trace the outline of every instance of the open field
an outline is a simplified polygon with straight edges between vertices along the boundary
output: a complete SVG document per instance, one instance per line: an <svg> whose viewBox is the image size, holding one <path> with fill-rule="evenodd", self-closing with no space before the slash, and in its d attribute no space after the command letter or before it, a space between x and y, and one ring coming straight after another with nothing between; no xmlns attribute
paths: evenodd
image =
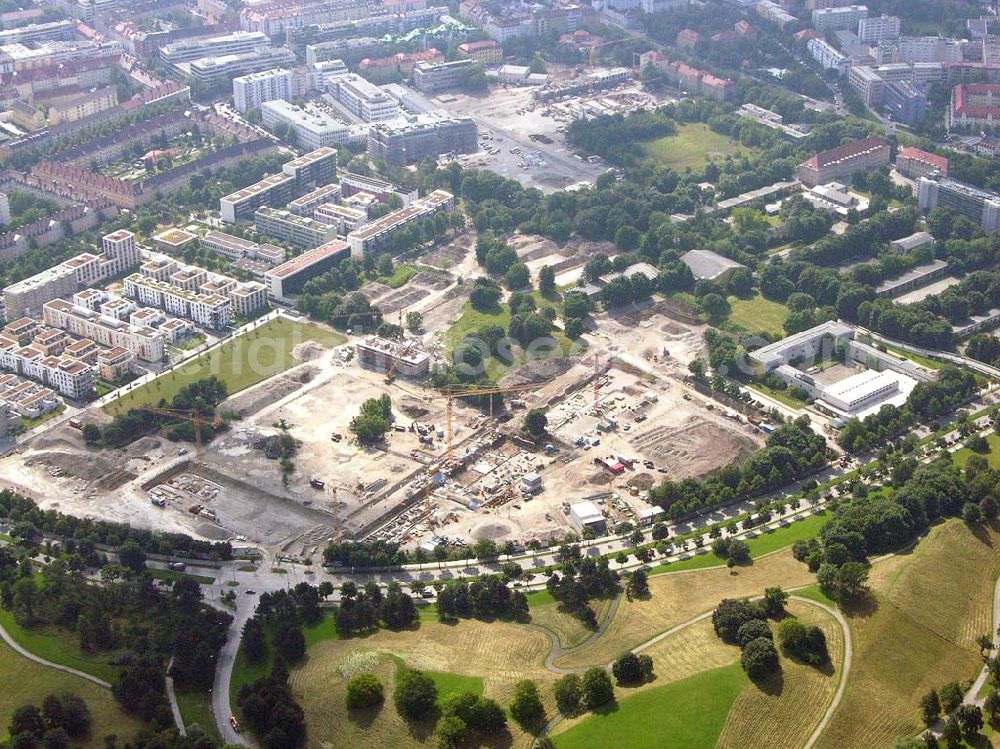
<svg viewBox="0 0 1000 749"><path fill-rule="evenodd" d="M648 158L678 171L682 171L689 167L694 170L703 169L710 161L720 160L747 150L736 141L724 135L716 133L703 123L688 123L679 125L677 134L654 140L643 145Z"/></svg>
<svg viewBox="0 0 1000 749"><path fill-rule="evenodd" d="M971 529L958 519L937 525L912 550L874 566L870 581L871 599L847 612L855 644L854 661L844 699L817 743L817 749L849 749L891 745L896 739L917 733L922 728L917 701L922 694L949 681L973 678L982 663L974 638L991 630L992 591L1000 569L1000 533L996 527Z"/></svg>
<svg viewBox="0 0 1000 749"><path fill-rule="evenodd" d="M304 663L292 671L291 685L305 712L310 729L308 747L318 749L331 746L389 746L406 748L435 745L427 727L410 730L399 717L391 702L396 667L394 657L403 660L407 667L433 672L442 688L471 688L477 678L482 679L484 693L506 706L512 697L514 684L520 679L531 678L537 681L549 716L556 715L550 687L556 676L545 671L542 664L551 644L544 634L516 624L470 620L451 624L426 622L416 631L397 632L382 630L363 638L326 641L309 649ZM386 688L386 701L381 707L362 715L349 715L343 703L343 691L347 681L340 669L352 652L377 652L380 656L375 671ZM531 738L510 721L511 747L528 747Z"/></svg>
<svg viewBox="0 0 1000 749"><path fill-rule="evenodd" d="M139 406L158 403L162 397L169 401L182 387L214 374L225 382L230 395L256 384L299 363L293 354L295 347L307 341L314 341L329 348L341 344L347 340L338 333L313 325L279 317L234 339L228 340L218 348L184 363L168 373L129 392L104 408L111 413Z"/></svg>
<svg viewBox="0 0 1000 749"><path fill-rule="evenodd" d="M48 661L73 668L112 683L118 674L118 668L110 662L111 656L107 654L92 655L81 652L75 634L54 628L26 629L17 624L11 611L0 608L0 624L17 643L26 650Z"/></svg>
<svg viewBox="0 0 1000 749"><path fill-rule="evenodd" d="M700 673L677 682L627 696L602 712L593 715L553 738L558 749L591 749L595 747L629 747L633 749L654 749L667 746L688 749L712 749L716 744L732 705L749 681L738 663Z"/></svg>
<svg viewBox="0 0 1000 749"><path fill-rule="evenodd" d="M990 446L990 450L989 454L985 455L991 468L996 468L1000 467L1000 435L990 433L986 438ZM970 457L977 454L970 449L962 447L953 454L953 463L963 469Z"/></svg>
<svg viewBox="0 0 1000 749"><path fill-rule="evenodd" d="M728 321L751 332L760 333L766 333L780 337L784 335L783 326L788 314L788 310L784 305L764 298L758 294L748 299L743 299L733 296L728 298L731 310Z"/></svg>
<svg viewBox="0 0 1000 749"><path fill-rule="evenodd" d="M0 643L0 682L5 686L0 691L0 742L8 739L7 728L14 710L22 705L29 704L40 706L45 697L54 693L72 692L84 699L91 711L93 723L90 737L81 743L84 749L97 749L104 746L103 736L116 733L121 741L128 740L144 726L140 721L126 714L119 708L110 691L84 679L33 663L14 652L6 644Z"/></svg>
<svg viewBox="0 0 1000 749"><path fill-rule="evenodd" d="M748 385L749 389L756 390L793 409L800 410L804 408L807 404L806 402L795 398L791 396L787 388L783 390L772 388L760 382L754 382Z"/></svg>
<svg viewBox="0 0 1000 749"><path fill-rule="evenodd" d="M185 727L196 724L203 729L206 734L219 742L220 738L211 705L211 696L207 693L177 691L177 701Z"/></svg>
<svg viewBox="0 0 1000 749"><path fill-rule="evenodd" d="M732 573L724 567L672 574L658 575L650 578L651 597L647 600L623 601L607 632L589 648L557 659L556 666L573 667L607 664L622 652L703 612L714 608L721 598L759 595L766 586L778 585L787 588L808 584L816 580L803 563L795 561L789 549L761 559L748 567L739 568Z"/></svg>

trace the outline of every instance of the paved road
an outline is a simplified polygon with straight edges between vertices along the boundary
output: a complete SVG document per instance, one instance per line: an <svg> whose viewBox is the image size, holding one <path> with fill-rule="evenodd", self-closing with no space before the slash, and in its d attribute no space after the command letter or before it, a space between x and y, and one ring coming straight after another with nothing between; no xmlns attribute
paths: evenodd
<svg viewBox="0 0 1000 749"><path fill-rule="evenodd" d="M840 611L814 600L792 595L792 599L820 607L835 618L841 627L844 639L844 655L839 684L832 700L823 717L802 749L812 749L840 704L845 690L853 659L853 643L848 623Z"/></svg>
<svg viewBox="0 0 1000 749"><path fill-rule="evenodd" d="M1000 578L998 578L994 591L993 612L992 624L993 628L993 647L989 654L989 658L996 658L1000 649ZM965 704L983 705L985 699L977 696L989 677L989 669L985 664L963 700Z"/></svg>
<svg viewBox="0 0 1000 749"><path fill-rule="evenodd" d="M211 697L211 704L222 743L246 746L253 746L245 734L236 732L229 723L229 717L234 714L230 701L230 688L233 668L244 624L251 617L256 606L256 599L244 600L237 596L236 611L219 606L216 607L232 615L234 619L227 633L227 640L219 651Z"/></svg>
<svg viewBox="0 0 1000 749"><path fill-rule="evenodd" d="M58 670L62 672L83 678L105 688L110 689L112 684L97 677L82 671L46 660L26 650L17 643L0 624L0 636L11 648L24 657L38 664Z"/></svg>

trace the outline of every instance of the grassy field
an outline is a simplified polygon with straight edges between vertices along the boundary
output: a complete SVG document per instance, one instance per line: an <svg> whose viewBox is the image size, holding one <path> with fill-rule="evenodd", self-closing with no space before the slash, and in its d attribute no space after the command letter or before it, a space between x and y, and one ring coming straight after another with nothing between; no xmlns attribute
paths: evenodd
<svg viewBox="0 0 1000 749"><path fill-rule="evenodd" d="M728 321L751 332L762 333L767 333L780 337L784 335L783 326L788 314L787 308L781 304L764 298L757 293L749 299L743 299L733 296L728 298L731 308L731 312Z"/></svg>
<svg viewBox="0 0 1000 749"><path fill-rule="evenodd" d="M747 540L751 555L754 559L789 546L797 540L807 540L816 536L829 517L824 513L812 515L783 527L768 531L756 537ZM695 570L725 565L725 560L719 557L713 552L709 552L676 562L657 565L653 569L653 573Z"/></svg>
<svg viewBox="0 0 1000 749"><path fill-rule="evenodd" d="M484 312L473 309L471 303L467 302L463 305L460 317L445 334L445 347L449 353L466 337L474 334L486 325L498 325L506 331L510 321L510 308L502 304L493 312ZM560 329L554 329L550 335L558 345L550 349L544 350L540 349L532 351L531 356L536 359L573 355L581 350L581 345L573 342ZM515 365L523 364L527 355L521 347L514 344L512 352L514 361L510 362L491 357L486 363L486 372L496 381Z"/></svg>
<svg viewBox="0 0 1000 749"><path fill-rule="evenodd" d="M395 267L391 276L383 277L378 281L394 289L400 288L406 284L412 278L419 273L418 269L411 265L407 264L400 264Z"/></svg>
<svg viewBox="0 0 1000 749"><path fill-rule="evenodd" d="M984 456L988 460L990 467L995 468L1000 467L1000 435L990 433L986 438L990 447L990 453ZM953 463L963 469L970 456L977 454L968 448L963 447L953 454Z"/></svg>
<svg viewBox="0 0 1000 749"><path fill-rule="evenodd" d="M481 688L485 695L506 706L512 697L514 684L520 679L531 678L537 681L549 716L556 715L550 686L557 677L545 671L542 664L551 644L543 633L515 624L470 620L451 624L423 622L417 632L381 630L363 638L325 641L309 648L305 661L293 670L290 678L293 689L305 712L309 730L308 746L313 749L335 746L389 746L407 749L436 746L435 739L419 727L412 731L402 722L391 703L398 658L405 661L406 666L430 673L441 690ZM385 687L385 704L380 708L357 715L348 713L343 703L343 692L347 680L339 669L355 651L376 653L380 656L375 671ZM511 747L528 747L531 738L511 721Z"/></svg>
<svg viewBox="0 0 1000 749"><path fill-rule="evenodd" d="M183 579L190 579L194 580L200 584L211 584L215 582L215 578L213 577L169 570L146 568L152 578L160 580L175 581Z"/></svg>
<svg viewBox="0 0 1000 749"><path fill-rule="evenodd" d="M143 405L157 404L162 397L169 401L183 387L214 374L225 382L230 395L256 384L297 364L292 352L296 346L308 340L330 347L342 344L346 339L338 333L310 324L279 317L270 321L258 328L225 342L222 346L182 364L172 371L124 395L106 406L105 410L111 413Z"/></svg>
<svg viewBox="0 0 1000 749"><path fill-rule="evenodd" d="M738 568L731 573L726 567L659 575L650 578L651 597L646 600L623 601L604 636L582 651L564 656L556 661L557 666L574 667L607 664L625 650L636 646L652 637L715 607L721 598L759 595L766 586L778 585L790 588L815 582L815 578L802 563L795 561L789 549L760 559L751 566Z"/></svg>
<svg viewBox="0 0 1000 749"><path fill-rule="evenodd" d="M19 655L4 644L0 642L0 682L5 686L0 691L0 743L8 739L7 728L14 711L25 703L40 706L46 695L72 692L85 700L91 712L93 722L90 737L80 744L85 749L98 749L104 746L103 736L116 733L121 741L130 740L143 726L142 722L125 713L119 708L110 691L88 681L32 662Z"/></svg>
<svg viewBox="0 0 1000 749"><path fill-rule="evenodd" d="M798 410L803 409L807 404L807 402L792 397L788 390L778 390L759 382L754 382L747 385L751 390L755 390L774 399L791 408Z"/></svg>
<svg viewBox="0 0 1000 749"><path fill-rule="evenodd" d="M991 630L992 591L1000 571L1000 533L997 528L970 528L958 520L950 520L933 528L913 550L874 566L870 577L871 599L847 612L855 645L854 660L844 699L816 746L820 749L858 749L875 746L891 746L897 739L917 733L922 727L917 703L922 694L949 681L973 678L982 663L974 638Z"/></svg>
<svg viewBox="0 0 1000 749"><path fill-rule="evenodd" d="M185 727L196 723L205 733L216 741L221 743L211 706L211 697L209 693L195 692L183 692L177 691L177 701Z"/></svg>
<svg viewBox="0 0 1000 749"><path fill-rule="evenodd" d="M682 171L689 167L694 170L703 169L710 161L726 159L725 157L749 150L727 136L712 131L706 124L700 123L679 124L677 134L647 142L643 147L648 159L670 167L675 170Z"/></svg>
<svg viewBox="0 0 1000 749"><path fill-rule="evenodd" d="M676 682L625 697L611 707L578 723L568 730L552 737L558 749L592 749L596 747L628 747L632 749L657 749L668 746L672 749L712 749L716 744L733 703L749 681L738 663L707 671Z"/></svg>
<svg viewBox="0 0 1000 749"><path fill-rule="evenodd" d="M929 369L936 370L946 366L946 363L941 361L922 356L890 345L880 343L879 345L883 347L888 351L905 358L909 359L914 362Z"/></svg>
<svg viewBox="0 0 1000 749"><path fill-rule="evenodd" d="M593 634L593 630L586 627L580 619L562 610L559 605L546 590L531 592L527 594L532 623L544 627L556 634L562 647L567 648L574 647L580 644ZM612 599L597 599L590 602L599 622L603 621L609 611Z"/></svg>
<svg viewBox="0 0 1000 749"><path fill-rule="evenodd" d="M16 623L13 613L4 609L0 609L0 624L21 647L43 659L88 673L109 682L113 682L118 673L118 668L110 663L110 654L90 655L81 651L77 639L73 633L51 627L35 629L25 629Z"/></svg>

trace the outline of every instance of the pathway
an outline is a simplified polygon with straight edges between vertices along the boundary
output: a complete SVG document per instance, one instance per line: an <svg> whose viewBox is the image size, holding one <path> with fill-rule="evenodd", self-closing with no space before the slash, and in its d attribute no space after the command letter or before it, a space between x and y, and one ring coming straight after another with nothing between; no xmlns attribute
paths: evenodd
<svg viewBox="0 0 1000 749"><path fill-rule="evenodd" d="M38 664L58 670L68 674L83 678L109 690L112 685L108 682L95 676L82 671L46 660L28 651L15 641L11 635L0 624L0 636L11 648L24 657Z"/></svg>
<svg viewBox="0 0 1000 749"><path fill-rule="evenodd" d="M993 647L989 654L989 658L996 658L1000 649L1000 578L998 578L994 591L993 614L992 620L993 624ZM988 665L984 665L976 679L967 693L963 701L966 704L973 704L981 707L986 700L978 696L982 688L989 677Z"/></svg>
<svg viewBox="0 0 1000 749"><path fill-rule="evenodd" d="M173 678L169 675L173 664L173 658L171 658L167 666L165 678L165 688L169 700L174 721L180 736L187 736L186 729L182 715L177 700Z"/></svg>

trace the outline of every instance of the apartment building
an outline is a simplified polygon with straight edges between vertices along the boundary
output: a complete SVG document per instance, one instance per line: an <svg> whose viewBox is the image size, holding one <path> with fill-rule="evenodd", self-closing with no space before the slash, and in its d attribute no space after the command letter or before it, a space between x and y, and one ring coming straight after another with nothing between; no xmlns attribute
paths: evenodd
<svg viewBox="0 0 1000 749"><path fill-rule="evenodd" d="M74 335L89 339L106 348L123 347L132 352L142 361L157 362L163 359L165 351L164 336L159 332L149 327L134 327L129 323L111 318L107 318L92 309L74 306L71 302L56 298L43 306L43 319L46 324L62 329Z"/></svg>
<svg viewBox="0 0 1000 749"><path fill-rule="evenodd" d="M357 75L347 74L336 78L328 85L328 89L346 109L366 122L381 122L399 117L399 103L375 85Z"/></svg>
<svg viewBox="0 0 1000 749"><path fill-rule="evenodd" d="M850 66L850 62L848 58L824 39L814 38L807 41L807 48L811 56L826 70L833 70L840 74L846 73Z"/></svg>
<svg viewBox="0 0 1000 749"><path fill-rule="evenodd" d="M436 190L424 198L413 201L409 206L389 214L348 234L347 239L353 259L362 259L366 253L382 251L389 247L392 238L399 229L411 223L419 221L440 211L450 212L454 205L454 195L442 190Z"/></svg>
<svg viewBox="0 0 1000 749"><path fill-rule="evenodd" d="M229 79L275 68L286 68L294 66L296 62L295 53L285 47L262 47L246 53L203 58L187 63L180 63L176 66L181 76L193 78L207 85L213 84L224 78Z"/></svg>
<svg viewBox="0 0 1000 749"><path fill-rule="evenodd" d="M235 109L245 114L250 109L259 110L262 104L267 101L282 100L290 100L293 95L293 87L292 74L289 70L282 68L274 68L269 70L256 72L245 76L239 76L233 79L233 97Z"/></svg>
<svg viewBox="0 0 1000 749"><path fill-rule="evenodd" d="M210 249L227 258L234 261L243 259L258 260L273 264L281 263L285 258L286 251L282 248L271 244L260 244L253 241L216 231L211 231L201 238L201 246Z"/></svg>
<svg viewBox="0 0 1000 749"><path fill-rule="evenodd" d="M282 173L266 177L259 182L220 198L220 212L222 221L231 223L250 218L260 206L272 204L282 204L293 198L296 181L293 177Z"/></svg>
<svg viewBox="0 0 1000 749"><path fill-rule="evenodd" d="M124 293L142 304L160 308L175 316L188 319L200 326L215 330L223 329L231 323L233 318L232 302L227 297L217 294L206 294L189 290L165 281L161 281L136 273L125 278L124 285Z"/></svg>
<svg viewBox="0 0 1000 749"><path fill-rule="evenodd" d="M330 203L335 203L340 200L342 193L340 184L332 183L318 188L288 203L286 209L292 213L301 216L312 216L315 210L322 205Z"/></svg>
<svg viewBox="0 0 1000 749"><path fill-rule="evenodd" d="M876 16L863 18L858 21L857 34L860 42L867 44L876 44L882 41L896 39L900 36L901 21L899 17L883 14Z"/></svg>
<svg viewBox="0 0 1000 749"><path fill-rule="evenodd" d="M945 157L912 147L906 147L899 150L895 163L896 169L903 175L912 179L918 179L937 171L943 176L948 176L949 160Z"/></svg>
<svg viewBox="0 0 1000 749"><path fill-rule="evenodd" d="M308 249L315 248L335 238L337 234L337 228L309 217L296 215L287 210L268 207L261 207L255 214L255 222L257 229L261 234Z"/></svg>
<svg viewBox="0 0 1000 749"><path fill-rule="evenodd" d="M854 30L859 28L859 23L868 17L868 8L864 5L852 5L848 6L817 9L812 12L812 25L818 32L823 33L841 30Z"/></svg>
<svg viewBox="0 0 1000 749"><path fill-rule="evenodd" d="M458 52L461 57L473 60L483 65L496 65L501 63L503 58L503 52L502 47L496 40L490 39L480 41L464 43L458 46Z"/></svg>
<svg viewBox="0 0 1000 749"><path fill-rule="evenodd" d="M254 31L236 31L226 35L190 38L164 45L160 50L160 59L169 68L176 68L178 63L189 62L205 58L246 53L261 47L270 46L270 40L265 33Z"/></svg>
<svg viewBox="0 0 1000 749"><path fill-rule="evenodd" d="M1000 124L1000 85L977 83L975 84L959 84L953 88L947 120L947 128L974 131L995 131Z"/></svg>
<svg viewBox="0 0 1000 749"><path fill-rule="evenodd" d="M131 373L136 358L134 354L126 348L119 346L99 352L97 356L97 371L101 378L107 382L115 382Z"/></svg>
<svg viewBox="0 0 1000 749"><path fill-rule="evenodd" d="M348 206L329 203L317 207L313 213L313 218L317 221L328 224L335 228L337 235L344 236L367 223L369 219L366 211Z"/></svg>
<svg viewBox="0 0 1000 749"><path fill-rule="evenodd" d="M818 153L798 166L797 177L806 187L813 187L833 181L851 177L856 172L862 170L870 171L890 163L891 145L880 138L872 137Z"/></svg>
<svg viewBox="0 0 1000 749"><path fill-rule="evenodd" d="M783 30L788 24L796 23L799 19L787 11L781 4L767 0L762 0L754 5L756 13L762 18L774 24Z"/></svg>
<svg viewBox="0 0 1000 749"><path fill-rule="evenodd" d="M264 273L264 281L270 298L285 299L300 292L307 281L326 272L351 256L351 249L347 242L339 239L334 239L327 243L304 253Z"/></svg>
<svg viewBox="0 0 1000 749"><path fill-rule="evenodd" d="M1000 231L1000 195L945 177L932 174L919 179L918 199L921 210L927 213L939 207L946 208L960 213L990 232Z"/></svg>
<svg viewBox="0 0 1000 749"><path fill-rule="evenodd" d="M350 139L350 128L323 110L314 107L303 108L282 100L263 102L260 108L264 125L272 129L279 124L288 125L294 130L297 142L304 147L313 149L344 144Z"/></svg>
<svg viewBox="0 0 1000 749"><path fill-rule="evenodd" d="M429 156L434 158L446 153L474 153L477 149L477 126L470 117L444 118L421 118L401 125L383 124L371 128L368 135L368 155L374 159L384 159L390 167L399 167L417 163Z"/></svg>

